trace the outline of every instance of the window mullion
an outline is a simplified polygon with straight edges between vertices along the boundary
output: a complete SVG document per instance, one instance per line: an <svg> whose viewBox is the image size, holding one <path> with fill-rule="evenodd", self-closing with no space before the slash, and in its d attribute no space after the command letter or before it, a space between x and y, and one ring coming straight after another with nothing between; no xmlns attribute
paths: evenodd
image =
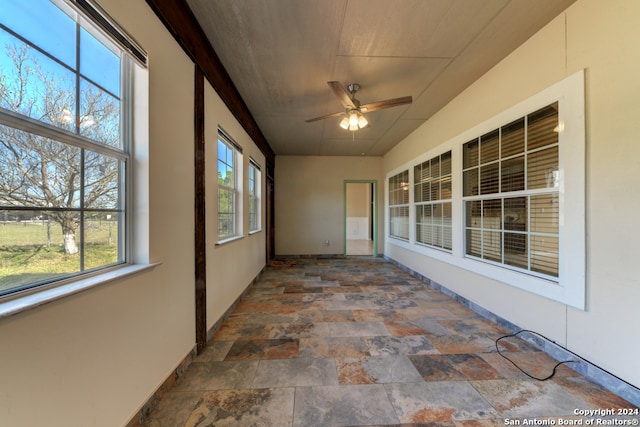
<svg viewBox="0 0 640 427"><path fill-rule="evenodd" d="M0 124L23 131L61 142L81 148L88 149L121 160L128 158L128 154L122 151L102 144L98 144L87 138L29 117L24 116L9 110L0 107Z"/></svg>

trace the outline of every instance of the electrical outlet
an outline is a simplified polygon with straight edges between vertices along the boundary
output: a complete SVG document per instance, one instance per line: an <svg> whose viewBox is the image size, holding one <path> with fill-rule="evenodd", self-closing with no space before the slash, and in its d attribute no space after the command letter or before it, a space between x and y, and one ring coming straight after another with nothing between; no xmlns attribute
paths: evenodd
<svg viewBox="0 0 640 427"><path fill-rule="evenodd" d="M324 243L325 246L329 246L330 245L330 241L329 240L325 240Z"/></svg>

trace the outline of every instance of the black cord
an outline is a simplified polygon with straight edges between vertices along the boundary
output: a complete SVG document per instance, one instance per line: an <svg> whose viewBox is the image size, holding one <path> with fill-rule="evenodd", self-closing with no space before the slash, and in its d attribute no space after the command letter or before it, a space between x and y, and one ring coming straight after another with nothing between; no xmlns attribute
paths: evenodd
<svg viewBox="0 0 640 427"><path fill-rule="evenodd" d="M499 341L506 338L515 337L524 332L530 333L538 336L557 345L555 342L540 334L536 332L528 330L521 330L513 334L506 335L499 338L495 341L496 350L501 356L513 364L516 368L529 377L536 380L541 381L545 381L551 379L556 373L557 368L562 364L579 362L576 360L572 360L562 361L556 364L553 369L552 373L548 376L544 378L539 378L532 375L528 373L521 368L512 360L503 354L500 350L498 345Z"/></svg>

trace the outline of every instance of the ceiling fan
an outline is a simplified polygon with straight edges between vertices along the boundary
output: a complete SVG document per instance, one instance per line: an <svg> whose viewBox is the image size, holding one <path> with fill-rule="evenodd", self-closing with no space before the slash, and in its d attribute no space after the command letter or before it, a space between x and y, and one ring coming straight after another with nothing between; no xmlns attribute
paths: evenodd
<svg viewBox="0 0 640 427"><path fill-rule="evenodd" d="M349 84L346 90L339 81L329 81L327 83L335 94L340 100L346 110L343 112L338 112L306 120L306 122L312 122L345 115L339 126L346 130L355 131L365 127L369 124L363 113L399 106L412 103L412 96L407 96L369 103L365 104L361 104L355 97L356 92L360 89L360 85L356 83Z"/></svg>

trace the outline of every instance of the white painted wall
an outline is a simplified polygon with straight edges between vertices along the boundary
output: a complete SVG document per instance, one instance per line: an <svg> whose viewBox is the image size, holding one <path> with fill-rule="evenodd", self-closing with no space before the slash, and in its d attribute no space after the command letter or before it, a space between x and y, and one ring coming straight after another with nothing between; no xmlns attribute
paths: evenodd
<svg viewBox="0 0 640 427"><path fill-rule="evenodd" d="M100 4L149 52L149 165L137 165L139 170L149 167L150 194L149 207L137 206L149 219L149 260L162 264L154 269L0 320L0 426L23 427L40 425L52 427L87 426L111 427L125 425L195 346L194 271L194 66L143 0L101 0ZM259 233L219 249L208 244L208 325L212 325L264 266L265 233ZM206 88L207 142L214 137L218 122L242 144L246 152L264 165L264 159L211 89ZM210 230L215 230L215 218L207 208L207 225ZM207 150L207 169L216 168L209 156L216 154L213 147ZM212 188L211 177L207 176L207 189ZM207 194L207 204L211 207L211 194Z"/></svg>
<svg viewBox="0 0 640 427"><path fill-rule="evenodd" d="M266 230L249 235L249 209L247 192L248 181L249 158L253 158L261 167L263 204L266 191L266 165L264 156L223 103L213 88L205 80L205 142L206 186L207 268L207 330L214 325L260 272L266 261L266 247L265 240ZM217 130L219 125L243 149L242 158L243 165L242 170L244 187L242 196L243 204L242 238L218 246L217 241ZM265 225L265 211L263 207L261 224Z"/></svg>
<svg viewBox="0 0 640 427"><path fill-rule="evenodd" d="M640 281L636 264L640 251L637 235L637 213L640 209L640 199L635 194L640 184L640 149L637 126L640 121L640 57L637 46L640 24L640 2L621 0L602 2L598 0L578 0L577 2L467 89L384 157L385 173L432 149L581 69L585 69L587 177L586 208L587 238L587 311L581 311L395 246L387 241L385 254L418 271L476 303L524 328L535 330L557 341L591 362L640 388L639 354L640 341L632 337L640 326Z"/></svg>
<svg viewBox="0 0 640 427"><path fill-rule="evenodd" d="M382 173L382 157L332 157L310 156L278 156L276 160L275 177L275 227L276 255L344 254L344 217L345 213L344 198L344 180L377 180L378 214L378 248L382 247L383 222L382 220L384 175ZM329 246L324 245L325 240L331 241Z"/></svg>

